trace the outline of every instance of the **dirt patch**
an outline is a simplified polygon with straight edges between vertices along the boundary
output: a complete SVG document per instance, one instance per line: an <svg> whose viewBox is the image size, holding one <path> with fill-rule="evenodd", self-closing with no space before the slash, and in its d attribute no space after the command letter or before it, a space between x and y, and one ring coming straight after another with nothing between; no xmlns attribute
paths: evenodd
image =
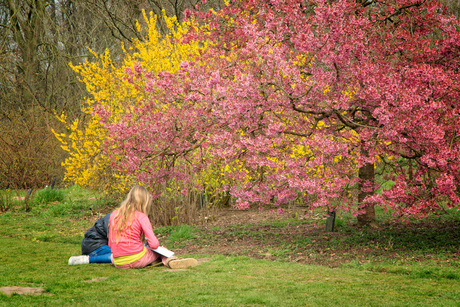
<svg viewBox="0 0 460 307"><path fill-rule="evenodd" d="M11 295L15 293L22 295L39 295L44 293L45 289L41 287L26 287L12 286L10 287L2 287L1 286L0 291L7 295Z"/></svg>
<svg viewBox="0 0 460 307"><path fill-rule="evenodd" d="M178 254L208 254L241 255L262 259L275 260L283 260L299 262L309 262L307 256L302 253L291 250L290 243L297 238L303 236L316 237L318 232L323 235L316 223L324 218L320 216L309 216L308 219L312 223L294 223L290 224L288 220L295 217L299 220L306 219L305 212L285 209L283 214L280 214L275 211L267 210L245 210L225 209L219 211L214 215L205 219L205 221L199 228L204 232L204 237L200 238L201 244L189 243L174 250ZM283 224L279 227L273 226L277 221ZM285 246L285 251L281 250L280 246Z"/></svg>
<svg viewBox="0 0 460 307"><path fill-rule="evenodd" d="M96 278L89 280L84 280L83 282L89 283L102 281L108 279L108 277L98 277L100 278Z"/></svg>
<svg viewBox="0 0 460 307"><path fill-rule="evenodd" d="M240 256L247 256L259 259L286 261L308 264L317 264L332 267L338 267L349 262L362 263L373 261L397 259L421 262L426 260L442 262L449 266L448 261L455 261L460 259L460 252L449 252L449 257L438 257L430 252L420 256L424 253L414 253L411 248L419 248L421 240L426 240L426 244L433 244L432 250L436 250L437 238L432 234L443 232L448 234L455 234L460 232L460 225L440 225L428 222L421 224L407 225L403 223L381 223L376 227L358 228L354 225L349 225L345 228L338 227L337 231L331 232L325 232L325 222L326 216L315 216L307 215L298 208L296 212L285 209L283 214L269 211L249 210L242 211L229 209L220 211L214 215L206 219L202 225L198 226L201 230L198 238L174 249L177 255L186 254L218 254ZM447 240L444 246L438 247L452 250L450 246L459 244L449 235L450 240L440 236L441 240ZM432 231L426 233L422 231Z"/></svg>
<svg viewBox="0 0 460 307"><path fill-rule="evenodd" d="M306 210L298 209L286 209L286 207L281 215L275 210L270 210L266 209L262 210L253 210L222 209L210 216L204 218L204 222L203 227L206 228L218 226L240 225L247 224L258 224L268 222L285 220L291 218L301 218L299 219L307 218L305 214ZM308 217L309 220L319 220L324 218L318 215Z"/></svg>

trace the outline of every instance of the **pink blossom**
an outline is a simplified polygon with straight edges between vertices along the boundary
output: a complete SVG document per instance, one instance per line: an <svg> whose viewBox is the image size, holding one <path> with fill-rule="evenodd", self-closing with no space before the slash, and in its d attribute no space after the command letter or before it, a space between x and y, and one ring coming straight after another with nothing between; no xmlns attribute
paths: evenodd
<svg viewBox="0 0 460 307"><path fill-rule="evenodd" d="M243 210L249 209L250 206L248 201L243 201L240 199L238 199L235 204L234 206L236 209Z"/></svg>
<svg viewBox="0 0 460 307"><path fill-rule="evenodd" d="M271 1L250 0L240 2L238 6L227 6L217 13L195 12L199 23L209 25L209 31L190 30L184 40L209 41L211 46L197 59L182 62L178 73L161 72L154 76L143 69L140 63L125 70L126 80L146 85L140 89L150 101L143 101L135 110L135 115L123 114L120 122L112 122L110 111L101 106L95 106L95 110L110 133L105 149L114 157L126 155L126 159L114 163L119 170L153 184L166 180L189 181L191 172L199 172L210 167L235 166L225 172L226 180L218 190L238 199L234 208L248 209L252 203L262 206L278 205L300 200L311 208L328 207L338 202L342 210L350 210L356 215L364 213L367 205L371 203L393 210L394 214L421 217L440 208L437 204L441 199L453 207L460 206L456 184L460 178L460 118L460 85L459 81L460 45L459 20L443 14L438 3L426 2L410 8L410 13L398 14L398 23L385 23L383 18L408 3L404 0L390 0L381 5L364 7L356 1L315 2L315 10L306 15L298 0ZM376 195L372 193L378 188L374 181L359 179L359 169L369 164L381 165L380 160L385 160L387 179L395 184ZM360 191L370 194L360 204L354 205ZM255 7L258 13L256 22L247 16ZM220 27L230 19L234 20L235 28ZM159 110L157 102L169 107ZM184 16L189 19L191 11L186 9Z"/></svg>
<svg viewBox="0 0 460 307"><path fill-rule="evenodd" d="M134 70L136 74L140 75L143 70L141 63L137 62L134 65Z"/></svg>

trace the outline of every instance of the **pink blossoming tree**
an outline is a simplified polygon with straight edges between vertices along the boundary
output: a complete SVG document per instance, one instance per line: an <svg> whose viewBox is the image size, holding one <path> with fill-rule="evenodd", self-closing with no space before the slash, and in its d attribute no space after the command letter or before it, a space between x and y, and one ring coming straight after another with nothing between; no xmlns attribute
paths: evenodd
<svg viewBox="0 0 460 307"><path fill-rule="evenodd" d="M184 168L198 172L209 163L221 163L227 166L225 175L232 180L223 187L235 198L237 207L277 205L300 199L312 207L323 207L330 211L339 208L355 212L361 225L375 222L374 204L391 209L396 216L423 216L446 207L459 207L460 153L459 149L460 117L460 23L435 1L393 0L384 2L284 0L246 0L236 1L219 12L185 14L186 18L196 18L204 27L191 29L186 39L207 42L200 57L182 64L178 73L151 74L140 65L125 73L128 79L137 83L146 94L146 100L128 112L122 122L113 125L102 107L98 112L111 134L106 149L127 158L112 164L151 186L166 178L188 179ZM392 183L380 193L374 193L383 182ZM381 173L382 182L375 182L375 171Z"/></svg>

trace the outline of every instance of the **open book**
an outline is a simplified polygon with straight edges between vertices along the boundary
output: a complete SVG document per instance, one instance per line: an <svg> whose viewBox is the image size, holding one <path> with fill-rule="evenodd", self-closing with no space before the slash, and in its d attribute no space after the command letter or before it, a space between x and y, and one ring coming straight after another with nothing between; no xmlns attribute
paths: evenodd
<svg viewBox="0 0 460 307"><path fill-rule="evenodd" d="M164 247L160 246L156 249L153 249L149 247L151 250L155 252L168 258L174 255L174 252Z"/></svg>

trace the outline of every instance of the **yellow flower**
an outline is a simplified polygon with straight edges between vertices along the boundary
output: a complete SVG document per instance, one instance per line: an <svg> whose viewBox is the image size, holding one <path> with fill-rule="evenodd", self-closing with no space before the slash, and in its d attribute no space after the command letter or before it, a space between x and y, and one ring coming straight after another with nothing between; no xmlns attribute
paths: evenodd
<svg viewBox="0 0 460 307"><path fill-rule="evenodd" d="M64 134L53 131L54 135L61 143L63 149L69 152L69 156L63 163L66 169L65 179L80 186L103 190L109 192L123 192L133 183L134 179L112 170L110 158L101 149L104 143L110 136L100 122L98 116L93 114L95 104L102 106L111 112L110 122L117 123L123 114L132 113L132 106L136 103L142 103L146 94L137 90L136 85L143 85L143 80L134 80L134 85L125 80L125 69L134 67L135 63L141 63L143 67L153 73L177 71L181 62L199 54L200 49L206 48L206 44L191 42L187 44L177 43L183 35L187 32L192 22L179 24L175 18L164 15L169 34L162 36L156 26L156 17L151 13L147 16L144 11L144 17L146 24L146 36L144 41L135 40L133 45L127 50L123 48L124 52L122 61L114 63L108 50L99 55L90 50L97 59L96 61L77 64L69 64L80 77L80 81L85 84L90 97L83 104L81 110L86 116L81 120L77 118L71 121L66 114L57 115L58 119L67 125L68 133ZM138 30L141 34L143 30L138 22ZM159 110L166 108L167 106L159 104Z"/></svg>

